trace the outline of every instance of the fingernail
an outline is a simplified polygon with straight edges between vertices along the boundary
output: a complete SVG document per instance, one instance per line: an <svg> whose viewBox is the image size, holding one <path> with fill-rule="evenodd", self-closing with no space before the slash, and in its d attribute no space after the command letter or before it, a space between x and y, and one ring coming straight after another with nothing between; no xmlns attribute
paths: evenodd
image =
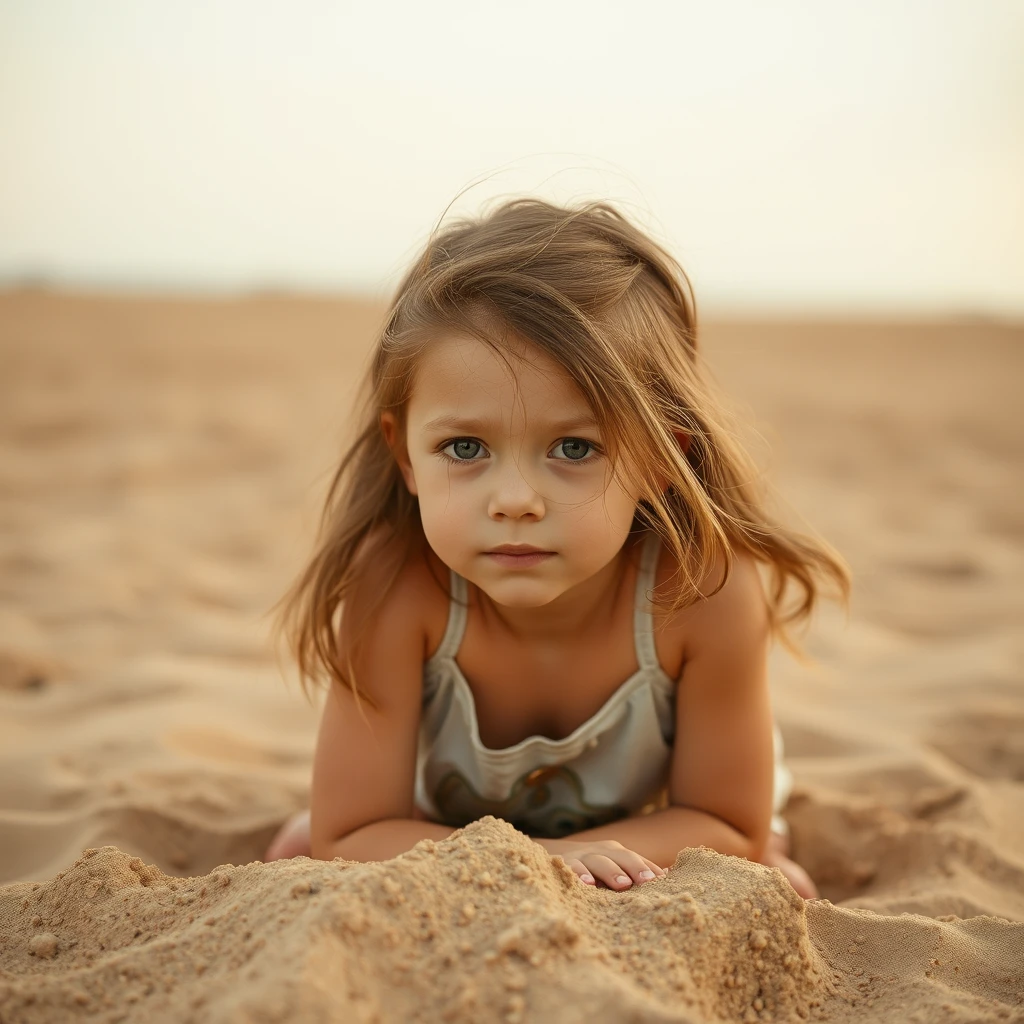
<svg viewBox="0 0 1024 1024"><path fill-rule="evenodd" d="M582 883L587 884L594 884L594 878L590 873L579 876Z"/></svg>
<svg viewBox="0 0 1024 1024"><path fill-rule="evenodd" d="M627 876L623 875L618 875L615 879L616 884L623 885L631 884L631 880Z"/></svg>
<svg viewBox="0 0 1024 1024"><path fill-rule="evenodd" d="M655 877L653 872L649 870L644 870L639 873L639 878L642 880L649 880Z"/></svg>

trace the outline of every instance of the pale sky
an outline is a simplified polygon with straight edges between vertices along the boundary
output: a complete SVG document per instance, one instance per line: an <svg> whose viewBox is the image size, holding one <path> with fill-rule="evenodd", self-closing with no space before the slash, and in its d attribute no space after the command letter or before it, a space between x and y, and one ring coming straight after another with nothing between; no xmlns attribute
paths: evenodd
<svg viewBox="0 0 1024 1024"><path fill-rule="evenodd" d="M225 290L267 288L385 293L395 282L450 202L468 188L454 209L473 212L494 196L531 193L559 200L605 198L619 203L672 250L694 281L699 307L794 311L1024 315L1024 2L1013 0L879 0L587 2L328 2L324 0L0 0L0 284L39 280L78 287Z"/></svg>

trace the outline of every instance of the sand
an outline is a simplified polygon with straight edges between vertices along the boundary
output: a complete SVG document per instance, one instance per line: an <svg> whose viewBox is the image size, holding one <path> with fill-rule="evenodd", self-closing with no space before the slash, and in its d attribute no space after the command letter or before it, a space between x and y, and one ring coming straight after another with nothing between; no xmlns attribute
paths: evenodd
<svg viewBox="0 0 1024 1024"><path fill-rule="evenodd" d="M847 555L856 576L851 619L827 607L806 639L814 666L773 654L774 701L796 785L788 811L795 856L819 883L824 899L803 903L777 871L704 850L683 850L668 876L624 893L590 889L509 825L489 818L383 865L258 860L282 819L306 804L316 716L269 645L266 612L309 549L328 469L345 434L352 392L380 308L369 303L263 296L234 301L119 299L23 292L0 295L0 1021L792 1021L1024 1021L1024 561L1022 492L1024 328L979 321L935 324L708 322L703 343L717 375L760 432L755 452L792 506Z"/></svg>

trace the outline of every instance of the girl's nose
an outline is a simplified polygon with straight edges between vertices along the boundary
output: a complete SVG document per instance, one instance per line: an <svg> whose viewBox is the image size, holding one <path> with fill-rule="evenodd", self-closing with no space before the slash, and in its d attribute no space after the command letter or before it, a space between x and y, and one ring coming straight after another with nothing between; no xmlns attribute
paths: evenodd
<svg viewBox="0 0 1024 1024"><path fill-rule="evenodd" d="M516 519L528 516L537 519L543 518L545 511L545 504L542 497L515 465L511 465L496 478L496 486L489 499L488 515L494 519L509 518Z"/></svg>

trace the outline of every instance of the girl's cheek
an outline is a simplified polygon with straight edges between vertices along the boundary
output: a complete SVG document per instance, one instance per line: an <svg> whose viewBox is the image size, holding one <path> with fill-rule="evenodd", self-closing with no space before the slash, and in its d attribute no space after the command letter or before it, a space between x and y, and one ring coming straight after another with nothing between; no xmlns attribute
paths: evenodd
<svg viewBox="0 0 1024 1024"><path fill-rule="evenodd" d="M469 529L473 520L472 503L462 489L454 481L450 487L446 480L438 487L429 487L420 490L419 501L421 519L425 535L440 556L443 550L456 551L466 547L469 540Z"/></svg>

